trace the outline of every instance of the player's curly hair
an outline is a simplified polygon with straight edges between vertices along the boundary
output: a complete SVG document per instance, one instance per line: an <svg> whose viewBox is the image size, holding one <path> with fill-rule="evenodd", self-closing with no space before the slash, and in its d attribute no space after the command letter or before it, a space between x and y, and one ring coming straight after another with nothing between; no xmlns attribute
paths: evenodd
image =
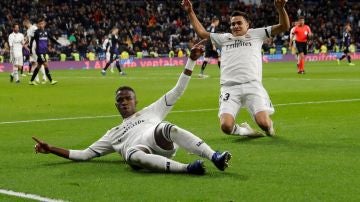
<svg viewBox="0 0 360 202"><path fill-rule="evenodd" d="M118 94L118 92L125 90L133 92L135 95L135 93L134 89L128 86L120 86L115 92L115 94Z"/></svg>

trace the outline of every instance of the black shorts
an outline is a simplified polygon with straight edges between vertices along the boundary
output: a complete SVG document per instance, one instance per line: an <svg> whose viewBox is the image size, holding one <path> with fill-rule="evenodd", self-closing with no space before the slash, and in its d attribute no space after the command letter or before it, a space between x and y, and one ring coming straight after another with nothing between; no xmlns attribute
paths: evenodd
<svg viewBox="0 0 360 202"><path fill-rule="evenodd" d="M212 50L206 50L205 53L205 57L208 58L218 58L219 56L217 51L210 49Z"/></svg>
<svg viewBox="0 0 360 202"><path fill-rule="evenodd" d="M295 42L296 44L297 53L304 53L305 56L307 53L307 43L305 42L299 42L297 41Z"/></svg>
<svg viewBox="0 0 360 202"><path fill-rule="evenodd" d="M119 59L119 55L115 53L110 53L110 62L112 62L118 59Z"/></svg>
<svg viewBox="0 0 360 202"><path fill-rule="evenodd" d="M37 60L38 64L42 64L47 62L46 58L46 54L37 54Z"/></svg>
<svg viewBox="0 0 360 202"><path fill-rule="evenodd" d="M349 52L349 47L347 46L345 46L343 50L344 54L348 54L350 51Z"/></svg>

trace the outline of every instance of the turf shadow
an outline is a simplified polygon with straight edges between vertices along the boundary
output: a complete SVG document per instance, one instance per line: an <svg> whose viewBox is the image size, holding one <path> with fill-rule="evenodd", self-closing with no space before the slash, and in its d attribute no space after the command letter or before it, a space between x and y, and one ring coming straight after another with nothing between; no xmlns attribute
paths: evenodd
<svg viewBox="0 0 360 202"><path fill-rule="evenodd" d="M68 160L70 161L63 161L59 162L47 163L42 164L42 165L47 166L56 166L61 165L78 164L116 164L121 165L126 164L126 162L122 160L100 160L82 161L72 161Z"/></svg>

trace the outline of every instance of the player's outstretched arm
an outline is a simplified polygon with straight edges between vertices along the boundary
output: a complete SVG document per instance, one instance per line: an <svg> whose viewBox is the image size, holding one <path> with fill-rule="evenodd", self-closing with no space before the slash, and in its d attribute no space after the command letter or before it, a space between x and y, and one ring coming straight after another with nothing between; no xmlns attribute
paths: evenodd
<svg viewBox="0 0 360 202"><path fill-rule="evenodd" d="M35 150L36 153L41 153L46 154L51 153L64 158L76 161L84 161L89 160L100 155L97 153L89 148L82 150L70 150L57 147L51 145L35 137L32 137L33 140L36 141Z"/></svg>
<svg viewBox="0 0 360 202"><path fill-rule="evenodd" d="M189 66L185 66L184 72L183 73L188 76L191 76L193 68L194 68L196 60L202 56L204 52L204 44L206 43L207 39L204 39L202 40L196 44L194 46L191 50L190 52L190 56L189 56L187 64L188 64L190 60L193 64Z"/></svg>
<svg viewBox="0 0 360 202"><path fill-rule="evenodd" d="M288 0L274 0L274 3L276 8L279 15L279 24L275 25L272 26L271 33L274 36L282 32L288 31L290 27L290 23L288 15L285 9L285 5L287 1Z"/></svg>
<svg viewBox="0 0 360 202"><path fill-rule="evenodd" d="M182 0L182 2L181 4L183 8L187 13L189 17L191 23L194 28L195 31L200 38L205 39L209 39L210 35L210 33L206 31L206 30L200 22L195 14L194 10L193 9L192 4L190 0Z"/></svg>
<svg viewBox="0 0 360 202"><path fill-rule="evenodd" d="M207 40L202 40L194 46L191 50L190 56L187 61L187 63L183 72L180 76L177 83L174 88L169 91L165 96L166 100L166 104L169 106L172 106L184 92L190 80L193 69L195 67L196 61L199 58L203 55L204 51L204 45Z"/></svg>
<svg viewBox="0 0 360 202"><path fill-rule="evenodd" d="M33 140L38 143L35 146L35 152L37 153L41 153L46 154L51 153L64 158L69 159L69 150L61 148L55 147L35 137L32 137Z"/></svg>

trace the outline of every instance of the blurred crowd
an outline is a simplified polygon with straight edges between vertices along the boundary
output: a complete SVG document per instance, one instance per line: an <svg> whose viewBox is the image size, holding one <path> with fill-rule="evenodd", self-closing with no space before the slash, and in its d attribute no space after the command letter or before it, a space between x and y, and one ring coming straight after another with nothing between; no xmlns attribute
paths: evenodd
<svg viewBox="0 0 360 202"><path fill-rule="evenodd" d="M130 55L137 55L140 51L142 57L177 56L179 52L186 53L197 38L190 24L185 12L181 9L180 0L119 0L115 1L107 0L39 0L30 1L26 0L1 0L0 5L0 55L8 55L7 38L12 31L11 26L15 21L21 24L24 19L30 19L34 24L39 16L47 18L47 27L57 39L64 39L71 44L64 46L51 46L49 52L50 58L58 58L61 53L69 57L75 52L79 54L81 59L86 58L86 54L90 52L101 58L104 54L102 44L112 27L120 28L120 39L124 45L120 47L120 52L125 51ZM360 47L360 4L356 1L348 1L344 0L334 1L320 0L316 1L292 0L286 6L291 21L296 20L299 15L305 16L305 23L309 25L315 35L310 44L310 51L318 49L323 45L330 51L335 50L336 45L340 44L345 23L351 23L353 29L352 34L352 39L355 47ZM233 10L245 11L250 15L252 27L262 27L272 25L278 22L278 17L272 0L262 0L260 4L253 3L249 0L247 2L230 0L194 0L193 5L199 18L205 27L211 24L211 19L215 16L220 19L219 32L229 32L229 16ZM264 52L268 52L271 47L288 47L289 31L268 41L264 46ZM23 26L21 32L26 33Z"/></svg>

